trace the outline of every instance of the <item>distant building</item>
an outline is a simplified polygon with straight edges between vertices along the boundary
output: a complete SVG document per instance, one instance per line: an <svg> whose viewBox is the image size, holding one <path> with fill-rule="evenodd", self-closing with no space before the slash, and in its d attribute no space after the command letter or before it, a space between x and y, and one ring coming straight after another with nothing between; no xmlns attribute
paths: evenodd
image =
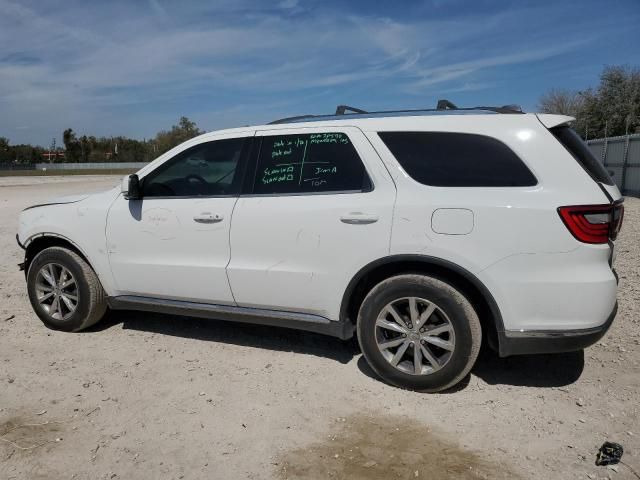
<svg viewBox="0 0 640 480"><path fill-rule="evenodd" d="M42 156L47 162L51 163L57 158L64 158L65 156L65 152L61 151L57 151L55 152L46 152L42 153Z"/></svg>

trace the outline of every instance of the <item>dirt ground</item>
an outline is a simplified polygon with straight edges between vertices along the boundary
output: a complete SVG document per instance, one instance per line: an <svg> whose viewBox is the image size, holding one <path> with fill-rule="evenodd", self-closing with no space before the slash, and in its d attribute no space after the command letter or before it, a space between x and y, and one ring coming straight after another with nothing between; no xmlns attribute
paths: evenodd
<svg viewBox="0 0 640 480"><path fill-rule="evenodd" d="M623 460L640 472L640 199L628 198L616 265L620 275L619 314L608 335L598 344L580 353L500 359L491 351L483 351L469 379L454 391L430 396L389 387L375 378L353 342L282 329L131 312L113 313L89 332L68 334L47 330L32 312L26 296L23 274L16 268L23 255L15 241L18 212L24 207L53 196L106 188L118 182L116 177L17 178L0 179L0 479L217 479L430 478L473 479L482 478L635 479L625 464L612 468L594 466L597 449L605 439L621 443L625 449Z"/></svg>

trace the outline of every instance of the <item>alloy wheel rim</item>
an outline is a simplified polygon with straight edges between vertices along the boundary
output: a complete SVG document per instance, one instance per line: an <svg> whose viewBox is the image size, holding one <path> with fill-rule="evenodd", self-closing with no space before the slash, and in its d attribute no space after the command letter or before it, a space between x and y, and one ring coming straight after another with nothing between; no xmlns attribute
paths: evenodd
<svg viewBox="0 0 640 480"><path fill-rule="evenodd" d="M42 266L36 275L35 288L37 300L40 305L50 318L61 321L67 320L76 311L79 297L78 286L74 277L66 267L56 263L49 263Z"/></svg>
<svg viewBox="0 0 640 480"><path fill-rule="evenodd" d="M455 350L455 333L452 323L444 311L433 302L419 297L404 297L388 303L380 312L376 320L375 336L378 348L385 359L395 368L407 374L416 375L429 375L441 369L447 364Z"/></svg>

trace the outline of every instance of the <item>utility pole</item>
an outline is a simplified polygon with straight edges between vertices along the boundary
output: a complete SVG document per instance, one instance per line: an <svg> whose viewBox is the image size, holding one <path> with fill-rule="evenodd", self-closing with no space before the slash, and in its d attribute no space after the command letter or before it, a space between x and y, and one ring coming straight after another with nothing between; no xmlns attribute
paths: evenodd
<svg viewBox="0 0 640 480"><path fill-rule="evenodd" d="M634 121L637 117L631 113L626 117L626 122L625 135L629 136L629 128L632 121L633 119Z"/></svg>
<svg viewBox="0 0 640 480"><path fill-rule="evenodd" d="M49 159L49 163L53 163L52 156L53 155L57 155L56 152L56 140L55 138L56 137L52 138L52 142L50 146Z"/></svg>
<svg viewBox="0 0 640 480"><path fill-rule="evenodd" d="M589 117L587 116L585 120L585 141L589 140L588 139L588 125Z"/></svg>

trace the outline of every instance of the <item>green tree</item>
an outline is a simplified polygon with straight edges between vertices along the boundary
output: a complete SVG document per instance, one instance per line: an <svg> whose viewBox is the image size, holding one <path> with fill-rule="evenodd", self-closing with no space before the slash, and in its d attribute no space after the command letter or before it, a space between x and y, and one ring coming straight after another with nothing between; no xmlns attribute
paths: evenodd
<svg viewBox="0 0 640 480"><path fill-rule="evenodd" d="M634 130L640 123L638 116L640 112L640 69L620 66L606 67L602 75L597 97L597 104L606 123L607 136L623 135Z"/></svg>
<svg viewBox="0 0 640 480"><path fill-rule="evenodd" d="M46 151L40 147L35 147L31 145L23 144L12 146L13 158L16 163L27 164L37 163L44 161L42 154Z"/></svg>
<svg viewBox="0 0 640 480"><path fill-rule="evenodd" d="M50 162L147 162L185 141L203 133L194 122L185 117L181 117L177 125L172 126L170 130L160 131L152 141L145 140L141 141L123 136L113 137L98 137L85 135L78 137L72 128L68 128L63 131L64 150L57 146L54 139L50 147L46 148L29 145L10 145L9 139L0 136L0 163L36 163L44 161L43 153L51 151L64 152L64 157L58 156L51 158Z"/></svg>
<svg viewBox="0 0 640 480"><path fill-rule="evenodd" d="M8 163L13 160L9 143L8 139L4 137L0 137L0 163Z"/></svg>
<svg viewBox="0 0 640 480"><path fill-rule="evenodd" d="M565 90L552 90L541 97L539 104L540 109L546 113L568 114L577 117L573 128L584 137L593 138L617 136L640 131L640 69L636 67L622 66L606 66L602 72L599 85L595 88L591 88L574 94Z"/></svg>
<svg viewBox="0 0 640 480"><path fill-rule="evenodd" d="M180 119L178 125L174 125L169 131L162 131L157 134L153 143L155 144L156 148L155 155L157 156L162 154L185 141L205 133L197 127L196 123L183 116Z"/></svg>
<svg viewBox="0 0 640 480"><path fill-rule="evenodd" d="M75 163L80 162L82 157L82 149L81 145L72 129L69 128L63 131L63 140L65 147L65 162Z"/></svg>
<svg viewBox="0 0 640 480"><path fill-rule="evenodd" d="M583 99L582 95L578 92L562 89L552 89L540 98L538 105L538 110L543 113L552 113L572 116L576 116L582 107Z"/></svg>
<svg viewBox="0 0 640 480"><path fill-rule="evenodd" d="M81 162L85 162L85 163L90 161L89 159L91 155L92 147L91 143L89 139L85 134L79 140L81 151Z"/></svg>
<svg viewBox="0 0 640 480"><path fill-rule="evenodd" d="M0 164L5 163L19 163L23 164L36 163L43 160L42 154L44 153L44 149L36 146L22 144L16 145L10 145L9 140L4 137L0 137Z"/></svg>

